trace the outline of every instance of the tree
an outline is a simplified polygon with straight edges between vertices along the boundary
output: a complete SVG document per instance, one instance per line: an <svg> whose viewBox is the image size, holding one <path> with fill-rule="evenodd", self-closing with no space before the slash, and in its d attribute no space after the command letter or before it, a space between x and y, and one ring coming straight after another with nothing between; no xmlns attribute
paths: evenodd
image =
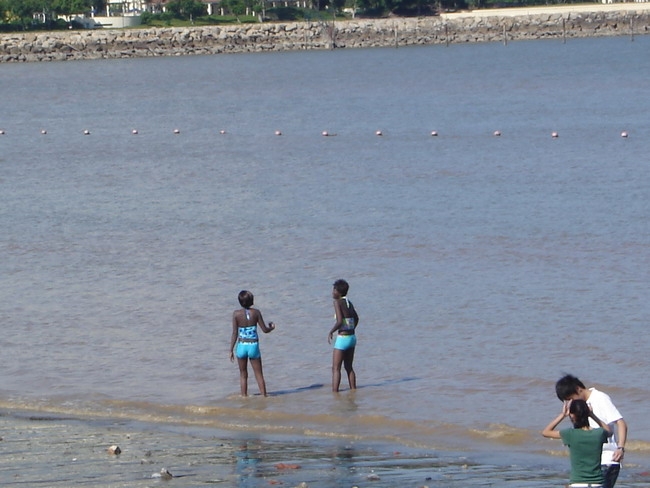
<svg viewBox="0 0 650 488"><path fill-rule="evenodd" d="M246 4L244 0L223 0L222 3L225 9L234 15L239 22L239 17L245 14L246 8Z"/></svg>
<svg viewBox="0 0 650 488"><path fill-rule="evenodd" d="M183 19L187 19L199 17L207 15L207 7L203 2L196 0L175 0L167 4L167 10L173 13L176 18Z"/></svg>
<svg viewBox="0 0 650 488"><path fill-rule="evenodd" d="M6 2L8 17L14 19L20 19L20 24L21 22L24 29L34 23L34 14L36 13L43 14L45 21L52 12L51 5L51 0L5 0Z"/></svg>
<svg viewBox="0 0 650 488"><path fill-rule="evenodd" d="M334 10L334 14L335 16L337 12L341 12L342 10L345 6L346 0L329 0L330 7L331 6Z"/></svg>
<svg viewBox="0 0 650 488"><path fill-rule="evenodd" d="M379 15L385 13L388 9L385 0L360 0L359 3L360 7L365 11L373 15Z"/></svg>
<svg viewBox="0 0 650 488"><path fill-rule="evenodd" d="M51 5L54 12L58 14L68 16L76 14L82 14L91 10L91 4L90 0L53 0Z"/></svg>

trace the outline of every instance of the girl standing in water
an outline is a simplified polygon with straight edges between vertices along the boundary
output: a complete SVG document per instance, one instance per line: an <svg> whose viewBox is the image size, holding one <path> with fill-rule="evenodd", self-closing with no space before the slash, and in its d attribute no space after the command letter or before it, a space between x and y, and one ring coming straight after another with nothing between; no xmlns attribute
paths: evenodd
<svg viewBox="0 0 650 488"><path fill-rule="evenodd" d="M332 391L338 392L341 379L341 366L343 365L347 373L350 389L356 389L356 376L353 368L353 364L356 341L355 329L359 322L359 318L352 303L347 298L347 294L349 289L349 285L345 280L339 279L333 285L333 292L332 292L335 314L335 324L329 333L328 341L331 345L334 333L338 331L338 334L334 343L332 373Z"/></svg>
<svg viewBox="0 0 650 488"><path fill-rule="evenodd" d="M248 373L247 365L249 359L260 391L263 396L267 396L265 381L263 375L262 364L257 327L261 328L264 333L268 333L275 329L273 322L266 325L259 310L252 308L254 297L252 293L246 290L242 290L237 297L242 308L234 311L232 321L232 333L230 349L230 360L234 362L236 345L236 355L240 373L241 396L247 396Z"/></svg>

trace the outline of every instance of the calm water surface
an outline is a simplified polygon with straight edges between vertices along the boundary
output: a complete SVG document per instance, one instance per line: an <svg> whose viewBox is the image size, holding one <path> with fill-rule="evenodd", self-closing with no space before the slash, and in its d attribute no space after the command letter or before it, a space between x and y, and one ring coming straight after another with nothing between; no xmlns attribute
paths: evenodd
<svg viewBox="0 0 650 488"><path fill-rule="evenodd" d="M650 451L648 352L650 260L650 37L500 44L7 65L0 70L0 280L0 401L5 408L44 408L69 414L118 415L138 420L175 421L211 427L313 436L348 436L429 447L452 446L492 452L504 449L541 454L560 445L541 439L538 432L561 408L553 392L554 381L567 370L610 393L630 424L629 452L647 464ZM278 330L261 338L265 374L272 397L239 399L237 367L228 361L231 316L242 288L251 289L266 319L276 321ZM334 396L329 392L331 353L326 334L332 324L331 283L341 276L351 283L350 297L361 315L356 362L359 390Z"/></svg>

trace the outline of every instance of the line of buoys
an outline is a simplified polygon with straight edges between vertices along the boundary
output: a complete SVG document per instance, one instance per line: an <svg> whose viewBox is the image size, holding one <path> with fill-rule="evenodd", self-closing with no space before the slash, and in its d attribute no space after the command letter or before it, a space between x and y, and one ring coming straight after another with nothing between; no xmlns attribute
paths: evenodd
<svg viewBox="0 0 650 488"><path fill-rule="evenodd" d="M325 130L320 133L325 137L337 136L338 134ZM623 131L619 134L621 138L628 138L629 134L628 131ZM499 138L503 133L499 130L495 130L492 135ZM559 138L559 134L557 131L553 131L550 136L554 139ZM382 136L384 135L382 130L375 130L375 136ZM435 137L439 135L438 131L434 130L430 132L430 136ZM274 133L277 137L283 135L282 131L276 129ZM130 132L134 135L138 135L139 133L138 129L133 128ZM181 132L179 128L173 129L173 134L179 135ZM48 131L45 129L40 129L40 135L47 135ZM90 135L91 133L89 129L85 129L81 132L85 135ZM222 135L228 134L226 130L222 129L218 133ZM0 129L0 135L6 135L6 131L4 129Z"/></svg>

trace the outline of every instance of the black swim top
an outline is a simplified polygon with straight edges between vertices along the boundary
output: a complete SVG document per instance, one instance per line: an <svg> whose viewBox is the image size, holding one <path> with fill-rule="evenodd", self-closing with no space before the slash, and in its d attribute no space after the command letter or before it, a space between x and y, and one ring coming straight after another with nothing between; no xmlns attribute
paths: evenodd
<svg viewBox="0 0 650 488"><path fill-rule="evenodd" d="M351 317L345 318L345 316L342 320L342 324L339 329L339 333L342 332L348 332L346 333L354 332L356 325L355 317ZM346 303L348 310L352 309L353 311L353 306L346 296L341 298L346 301Z"/></svg>

